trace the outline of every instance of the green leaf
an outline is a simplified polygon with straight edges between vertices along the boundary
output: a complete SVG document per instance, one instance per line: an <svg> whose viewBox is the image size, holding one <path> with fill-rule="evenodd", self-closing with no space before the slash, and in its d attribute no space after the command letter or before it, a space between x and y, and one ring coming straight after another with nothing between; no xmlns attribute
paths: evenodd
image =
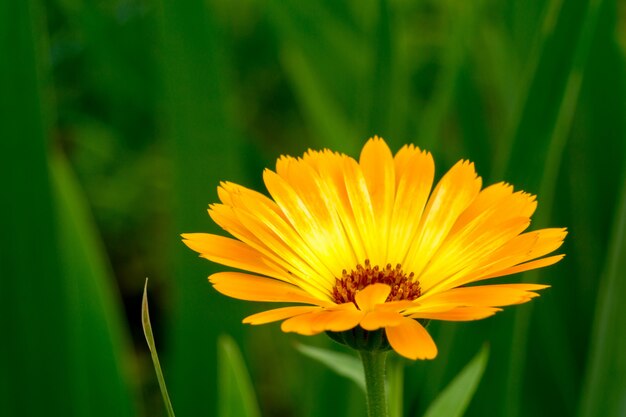
<svg viewBox="0 0 626 417"><path fill-rule="evenodd" d="M361 141L361 131L351 117L365 102L361 96L349 94L365 76L371 56L369 45L343 21L332 13L327 7L316 2L280 2L273 0L266 3L270 20L281 39L281 59L283 68L295 94L303 115L311 131L312 142L317 146L331 146L335 150L348 152L356 149L355 145ZM307 14L316 16L324 21L323 25L316 24L311 26ZM346 105L355 97L359 97L358 101L352 105Z"/></svg>
<svg viewBox="0 0 626 417"><path fill-rule="evenodd" d="M438 396L425 413L424 417L458 417L462 416L470 402L477 388L486 367L489 354L489 350L485 345L481 350L459 374L455 378Z"/></svg>
<svg viewBox="0 0 626 417"><path fill-rule="evenodd" d="M151 325L150 321L147 294L148 279L146 277L142 301L142 326L146 340L148 344L160 389L164 402L168 416L173 417L175 416L168 393L157 352L155 344Z"/></svg>
<svg viewBox="0 0 626 417"><path fill-rule="evenodd" d="M336 373L353 381L365 393L365 382L362 363L358 358L347 354L335 352L331 350L300 344L296 348L303 354L323 364Z"/></svg>
<svg viewBox="0 0 626 417"><path fill-rule="evenodd" d="M351 125L343 110L329 92L327 87L315 72L315 67L311 65L306 56L296 47L290 45L285 48L283 55L283 64L310 125L315 128L314 137L323 138L325 143L341 146L341 144L356 137L355 130Z"/></svg>
<svg viewBox="0 0 626 417"><path fill-rule="evenodd" d="M3 231L0 235L0 324L4 341L0 346L0 415L75 415L72 391L74 385L66 370L71 363L68 315L56 221L46 153L48 145L42 100L41 46L38 41L43 37L36 23L41 16L33 12L33 1L0 2L0 52L2 56L13 57L11 65L0 65L0 164L5 196L0 207Z"/></svg>
<svg viewBox="0 0 626 417"><path fill-rule="evenodd" d="M528 88L520 101L519 112L511 124L512 134L504 144L502 158L495 161L496 175L532 193L539 192L541 208L533 218L535 226L546 226L552 212L557 182L565 147L571 135L572 123L579 100L580 89L602 2L594 0L576 3L556 0L547 5L542 31L538 35L537 47L528 67ZM514 417L521 414L523 398L520 388L528 368L526 362L533 307L515 309L514 324L503 322L493 328L493 333L501 344L507 338L515 349L497 350L498 361L508 361L508 366L499 368L501 375L494 380L501 380L503 415ZM537 282L542 271L532 271L524 274L525 282ZM558 58L554 54L554 50L562 51ZM500 176L502 167L507 174Z"/></svg>
<svg viewBox="0 0 626 417"><path fill-rule="evenodd" d="M580 413L580 417L612 416L623 415L626 409L626 377L626 331L626 314L624 314L623 300L626 293L626 281L622 273L626 268L626 213L626 181L622 182L621 198L614 222L613 233L609 249L609 255L599 291L591 340L591 345L585 381L583 386Z"/></svg>
<svg viewBox="0 0 626 417"><path fill-rule="evenodd" d="M481 2L443 2L447 8L445 15L449 22L450 31L447 35L446 43L442 50L442 69L436 81L433 94L429 99L429 103L420 116L418 142L421 146L427 149L432 149L441 142L441 133L452 106L459 76L467 59L468 47L472 38L476 32L477 17Z"/></svg>
<svg viewBox="0 0 626 417"><path fill-rule="evenodd" d="M61 261L67 297L66 304L71 343L68 350L73 360L66 371L72 376L76 397L74 401L78 415L103 416L136 416L134 393L127 377L127 372L134 365L127 360L132 347L119 296L101 243L78 182L63 155L57 154L50 159L51 176L57 211ZM103 398L110 399L104 403Z"/></svg>
<svg viewBox="0 0 626 417"><path fill-rule="evenodd" d="M0 206L3 232L0 237L0 324L5 342L0 345L0 415L137 416L132 390L127 377L131 369L127 360L130 346L109 271L85 202L68 166L56 156L50 156L49 123L54 113L49 105L49 95L54 92L45 62L50 53L47 48L47 29L40 2L28 0L17 2L0 2L0 55L12 57L11 65L0 65L0 171L6 198Z"/></svg>
<svg viewBox="0 0 626 417"><path fill-rule="evenodd" d="M158 13L156 22L161 39L159 46L160 76L163 129L161 133L172 161L173 177L171 200L173 215L169 237L188 232L208 232L220 230L207 215L205 207L216 199L215 187L223 180L247 183L241 180L251 164L246 163L246 148L239 133L238 116L233 99L238 95L232 89L231 77L235 71L230 68L226 47L230 42L222 33L209 2L198 0L180 2L163 0L153 2ZM220 334L227 332L236 338L244 332L239 319L250 306L240 306L210 288L205 276L218 270L217 266L201 260L177 239L170 239L173 267L169 275L177 278L169 280L172 307L167 334L171 354L168 357L170 369L168 380L172 394L176 399L178 414L187 416L198 415L207 416L216 414L218 383L217 378L216 341Z"/></svg>
<svg viewBox="0 0 626 417"><path fill-rule="evenodd" d="M219 392L218 417L260 417L260 413L251 380L241 353L236 343L232 337L225 335L221 335L218 341L218 358Z"/></svg>

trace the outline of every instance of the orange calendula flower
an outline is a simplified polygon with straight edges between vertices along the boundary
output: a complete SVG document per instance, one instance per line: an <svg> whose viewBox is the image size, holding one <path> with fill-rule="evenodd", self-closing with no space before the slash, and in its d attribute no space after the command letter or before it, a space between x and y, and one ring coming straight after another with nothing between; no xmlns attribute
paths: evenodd
<svg viewBox="0 0 626 417"><path fill-rule="evenodd" d="M459 161L434 186L434 163L431 154L409 144L394 155L382 139L375 137L366 143L358 161L339 153L309 150L300 158L284 156L277 161L275 172L266 168L263 177L271 198L247 188L226 181L218 187L221 204L210 205L209 213L213 220L235 238L203 233L182 234L185 244L205 258L246 272L219 272L208 278L216 290L230 297L253 301L297 303L246 317L243 322L258 325L282 320L281 330L306 335L354 330L383 333L389 344L398 354L411 359L430 359L437 355L436 345L419 320L469 321L490 317L504 306L528 302L547 285L525 284L465 285L550 265L562 259L564 255L543 257L560 247L567 232L562 227L526 232L537 203L533 195L513 189L511 185L499 183L484 188L471 162Z"/></svg>

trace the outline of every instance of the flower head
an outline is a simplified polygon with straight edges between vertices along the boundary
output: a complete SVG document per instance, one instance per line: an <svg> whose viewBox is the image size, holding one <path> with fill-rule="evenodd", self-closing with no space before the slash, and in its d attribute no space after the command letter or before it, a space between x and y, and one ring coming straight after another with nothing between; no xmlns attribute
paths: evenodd
<svg viewBox="0 0 626 417"><path fill-rule="evenodd" d="M282 320L282 331L309 335L325 332L343 332L360 327L367 331L383 330L390 345L400 355L413 359L430 359L437 355L437 347L419 319L466 321L489 317L505 306L529 301L547 285L529 284L466 285L477 282L551 265L559 261L565 255L545 256L560 247L566 234L563 227L526 232L536 205L535 197L502 182L483 188L472 163L461 160L444 175L433 189L434 163L431 154L411 145L404 146L394 157L383 139L375 137L366 143L358 161L339 153L309 150L300 158L284 156L277 161L276 171L265 170L263 178L271 198L236 184L224 182L217 188L221 204L210 205L209 213L213 220L235 238L203 233L183 234L184 243L205 258L246 272L219 272L208 278L216 290L230 297L251 301L282 302L297 304L258 313L244 319L244 323L261 324Z"/></svg>

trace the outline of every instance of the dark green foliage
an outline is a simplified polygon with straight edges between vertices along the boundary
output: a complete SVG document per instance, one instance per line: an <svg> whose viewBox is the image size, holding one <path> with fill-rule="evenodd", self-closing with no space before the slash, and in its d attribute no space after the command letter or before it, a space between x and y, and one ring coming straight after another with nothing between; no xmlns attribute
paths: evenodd
<svg viewBox="0 0 626 417"><path fill-rule="evenodd" d="M486 341L490 344L490 360L466 415L532 416L575 415L586 417L615 414L626 387L620 373L625 359L620 302L626 295L620 272L623 261L623 189L626 159L626 22L617 0L483 1L331 1L266 0L226 1L119 0L108 2L58 0L0 1L0 151L0 170L5 186L1 209L3 226L0 255L0 321L6 341L0 343L0 415L165 415L141 331L141 292L146 275L151 278L151 314L166 379L178 416L216 415L219 389L218 335L231 334L248 362L262 416L364 415L363 396L357 387L295 352L293 340L342 351L325 337L303 338L282 334L275 325L250 327L239 324L243 316L267 308L217 295L205 278L221 268L198 258L180 243L180 232L221 232L206 215L206 205L217 201L216 186L225 179L264 191L261 174L281 154L299 155L308 149L326 147L356 156L367 137L381 134L394 151L409 141L434 152L439 176L461 157L473 160L486 185L503 180L538 195L539 207L531 227L565 226L571 231L562 250L568 256L559 264L543 271L498 281L536 281L552 284L541 298L477 323L430 323L440 353L434 361L406 364L404 392L393 391L406 416L420 416ZM129 355L128 327L136 343L135 354ZM135 396L135 384L142 386L143 398Z"/></svg>

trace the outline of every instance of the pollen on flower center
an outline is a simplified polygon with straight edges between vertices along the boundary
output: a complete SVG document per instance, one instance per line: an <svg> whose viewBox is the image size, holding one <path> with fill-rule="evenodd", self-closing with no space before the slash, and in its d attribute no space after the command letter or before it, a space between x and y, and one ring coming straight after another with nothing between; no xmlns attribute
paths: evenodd
<svg viewBox="0 0 626 417"><path fill-rule="evenodd" d="M381 269L378 265L372 267L369 260L365 259L364 265L358 264L355 270L348 272L344 268L341 278L337 278L332 291L333 300L337 303L355 302L355 296L357 292L372 284L379 283L388 284L391 288L391 292L385 301L413 300L419 297L421 293L419 282L413 280L414 275L412 272L408 275L403 271L401 265L398 263L394 269L390 263Z"/></svg>

